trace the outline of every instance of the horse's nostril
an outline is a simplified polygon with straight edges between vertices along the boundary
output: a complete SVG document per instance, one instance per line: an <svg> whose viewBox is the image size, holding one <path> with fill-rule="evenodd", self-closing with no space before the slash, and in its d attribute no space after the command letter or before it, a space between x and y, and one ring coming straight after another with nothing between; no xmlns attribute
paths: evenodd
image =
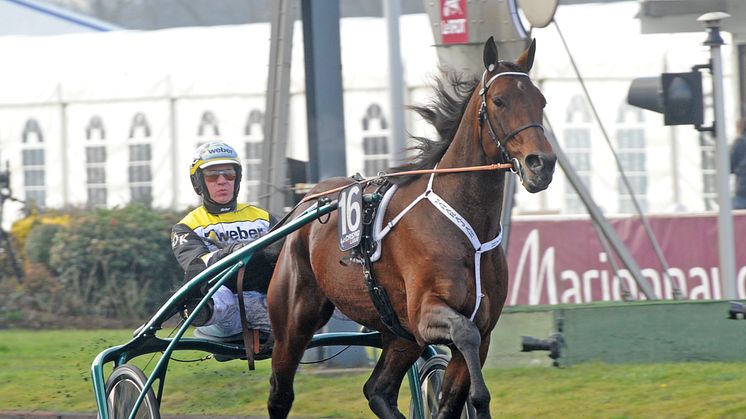
<svg viewBox="0 0 746 419"><path fill-rule="evenodd" d="M545 171L549 173L553 172L556 161L556 157L551 154L533 154L526 157L525 162L526 166L532 171L536 173L541 171Z"/></svg>
<svg viewBox="0 0 746 419"><path fill-rule="evenodd" d="M525 162L528 168L535 172L542 169L544 162L542 158L538 155L530 155L526 157Z"/></svg>

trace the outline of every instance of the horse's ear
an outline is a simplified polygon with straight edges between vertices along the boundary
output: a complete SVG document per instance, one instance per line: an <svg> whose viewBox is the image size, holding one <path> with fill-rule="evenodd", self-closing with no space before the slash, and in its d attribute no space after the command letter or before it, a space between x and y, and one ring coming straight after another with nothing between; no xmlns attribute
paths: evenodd
<svg viewBox="0 0 746 419"><path fill-rule="evenodd" d="M498 54L497 47L492 36L486 41L484 48L483 57L485 68L489 73L494 70L498 61Z"/></svg>
<svg viewBox="0 0 746 419"><path fill-rule="evenodd" d="M535 39L532 39L530 46L520 55L516 61L516 64L520 66L527 72L532 68L533 64L536 47L536 43Z"/></svg>

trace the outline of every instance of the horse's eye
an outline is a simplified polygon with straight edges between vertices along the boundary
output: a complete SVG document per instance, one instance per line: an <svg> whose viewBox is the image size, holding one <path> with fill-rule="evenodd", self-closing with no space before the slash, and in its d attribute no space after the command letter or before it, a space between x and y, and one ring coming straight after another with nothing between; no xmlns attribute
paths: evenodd
<svg viewBox="0 0 746 419"><path fill-rule="evenodd" d="M492 100L495 105L499 107L504 107L505 105L504 101L500 98L498 97L494 97Z"/></svg>

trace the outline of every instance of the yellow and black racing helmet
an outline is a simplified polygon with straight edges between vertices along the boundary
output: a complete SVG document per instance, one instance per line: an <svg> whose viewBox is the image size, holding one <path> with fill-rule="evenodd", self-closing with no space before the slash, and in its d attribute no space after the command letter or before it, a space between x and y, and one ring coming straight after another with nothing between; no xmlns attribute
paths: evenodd
<svg viewBox="0 0 746 419"><path fill-rule="evenodd" d="M217 141L212 141L198 147L195 151L193 159L190 168L190 177L192 185L196 193L202 197L205 204L210 212L214 212L211 206L217 206L216 211L220 212L235 209L236 202L238 195L242 173L242 168L239 156L233 147L223 142ZM222 164L231 164L236 166L236 179L234 183L234 187L233 198L230 203L224 205L218 204L211 200L207 190L202 172L205 168Z"/></svg>

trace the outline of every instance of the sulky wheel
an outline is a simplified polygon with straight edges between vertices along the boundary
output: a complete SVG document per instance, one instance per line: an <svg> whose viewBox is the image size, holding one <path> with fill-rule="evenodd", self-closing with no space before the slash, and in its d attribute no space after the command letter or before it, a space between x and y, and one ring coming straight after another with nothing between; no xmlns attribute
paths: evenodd
<svg viewBox="0 0 746 419"><path fill-rule="evenodd" d="M139 368L133 365L128 364L124 364L114 369L106 384L106 392L107 404L109 411L109 417L113 419L124 419L128 418L133 408L147 381L147 378ZM151 387L146 394L135 416L136 419L160 419L159 404Z"/></svg>
<svg viewBox="0 0 746 419"><path fill-rule="evenodd" d="M418 380L423 401L423 411L425 419L430 419L437 416L440 397L440 393L445 372L449 361L449 356L442 354L437 354L424 361L420 360L416 361L420 363ZM476 416L475 411L471 404L467 401L461 414L460 418L465 419L470 419ZM414 417L414 406L410 405L410 417Z"/></svg>

